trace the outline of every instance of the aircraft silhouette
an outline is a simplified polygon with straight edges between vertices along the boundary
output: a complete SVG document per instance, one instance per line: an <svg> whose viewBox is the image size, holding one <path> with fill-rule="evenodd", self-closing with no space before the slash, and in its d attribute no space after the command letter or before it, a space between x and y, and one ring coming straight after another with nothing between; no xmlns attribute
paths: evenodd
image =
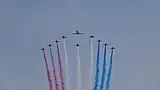
<svg viewBox="0 0 160 90"><path fill-rule="evenodd" d="M78 35L81 34L85 34L81 32L79 32L78 30L75 32L71 34L75 34Z"/></svg>
<svg viewBox="0 0 160 90"><path fill-rule="evenodd" d="M56 40L55 42L57 43L61 41Z"/></svg>
<svg viewBox="0 0 160 90"><path fill-rule="evenodd" d="M77 45L77 47L81 45L77 44L76 47Z"/></svg>
<svg viewBox="0 0 160 90"><path fill-rule="evenodd" d="M51 47L53 45L49 44L48 46Z"/></svg>
<svg viewBox="0 0 160 90"><path fill-rule="evenodd" d="M64 38L63 39L68 37L63 36L60 38Z"/></svg>
<svg viewBox="0 0 160 90"><path fill-rule="evenodd" d="M112 47L111 50L112 48L112 50L116 48Z"/></svg>
<svg viewBox="0 0 160 90"><path fill-rule="evenodd" d="M45 50L43 47L41 50Z"/></svg>
<svg viewBox="0 0 160 90"><path fill-rule="evenodd" d="M109 44L105 43L104 46L105 44L105 46Z"/></svg>
<svg viewBox="0 0 160 90"><path fill-rule="evenodd" d="M103 42L101 40L97 40L96 42Z"/></svg>
<svg viewBox="0 0 160 90"><path fill-rule="evenodd" d="M94 38L94 36L92 35L90 35L89 38Z"/></svg>

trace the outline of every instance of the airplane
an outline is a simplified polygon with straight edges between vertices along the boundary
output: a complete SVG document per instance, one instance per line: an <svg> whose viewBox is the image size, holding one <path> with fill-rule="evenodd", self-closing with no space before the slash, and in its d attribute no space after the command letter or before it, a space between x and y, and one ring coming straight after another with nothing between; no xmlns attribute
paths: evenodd
<svg viewBox="0 0 160 90"><path fill-rule="evenodd" d="M81 45L77 44L76 47L77 45L77 47Z"/></svg>
<svg viewBox="0 0 160 90"><path fill-rule="evenodd" d="M105 44L105 46L109 44L105 43L104 46Z"/></svg>
<svg viewBox="0 0 160 90"><path fill-rule="evenodd" d="M101 40L97 40L97 42L103 42Z"/></svg>
<svg viewBox="0 0 160 90"><path fill-rule="evenodd" d="M67 37L63 36L60 38L64 38L63 39Z"/></svg>
<svg viewBox="0 0 160 90"><path fill-rule="evenodd" d="M116 48L112 47L111 50L112 48L112 50Z"/></svg>
<svg viewBox="0 0 160 90"><path fill-rule="evenodd" d="M55 42L57 43L61 41L56 40Z"/></svg>
<svg viewBox="0 0 160 90"><path fill-rule="evenodd" d="M92 35L90 36L88 37L90 38L94 38L94 36Z"/></svg>
<svg viewBox="0 0 160 90"><path fill-rule="evenodd" d="M77 31L71 34L77 34L75 35L81 34L85 34L83 33L82 33L77 30Z"/></svg>
<svg viewBox="0 0 160 90"><path fill-rule="evenodd" d="M49 44L48 46L51 47L53 45Z"/></svg>
<svg viewBox="0 0 160 90"><path fill-rule="evenodd" d="M45 50L43 47L41 50Z"/></svg>

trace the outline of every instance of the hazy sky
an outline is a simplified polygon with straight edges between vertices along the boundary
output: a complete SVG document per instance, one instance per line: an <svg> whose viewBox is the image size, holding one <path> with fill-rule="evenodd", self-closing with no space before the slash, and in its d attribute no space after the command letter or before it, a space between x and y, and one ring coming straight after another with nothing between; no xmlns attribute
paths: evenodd
<svg viewBox="0 0 160 90"><path fill-rule="evenodd" d="M82 66L82 78L83 86L82 90L88 90L88 78L89 52L89 42L88 38L89 32L96 36L95 40L100 39L107 42L111 45L113 45L117 48L114 54L113 63L113 70L111 82L111 86L110 90L160 90L160 80L159 63L160 43L158 38L160 38L159 33L160 35L160 11L159 0L0 0L0 60L0 90L48 90L48 82L46 78L45 68L42 53L40 50L41 47L48 48L46 44L52 43L53 45L53 41L60 38L63 34L64 35L68 36L67 49L68 47L69 56L70 72L72 72L72 90L76 90L76 68L75 70L76 62L76 50L75 44L80 43L82 48L80 49ZM71 36L71 32L76 31L74 30L78 29L86 34L76 38ZM95 51L97 44L94 41ZM61 47L61 53L63 54L63 47ZM55 54L55 48L53 48L54 52ZM62 55L62 57L63 61L64 59Z"/></svg>

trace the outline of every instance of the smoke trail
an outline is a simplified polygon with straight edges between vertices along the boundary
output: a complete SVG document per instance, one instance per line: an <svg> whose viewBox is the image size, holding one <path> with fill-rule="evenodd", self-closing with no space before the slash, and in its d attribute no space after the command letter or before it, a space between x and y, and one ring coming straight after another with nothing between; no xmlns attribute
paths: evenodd
<svg viewBox="0 0 160 90"><path fill-rule="evenodd" d="M104 86L104 83L106 71L106 58L107 54L106 56L106 50L107 44L105 44L104 53L104 57L103 66L102 75L101 79L100 90L103 90Z"/></svg>
<svg viewBox="0 0 160 90"><path fill-rule="evenodd" d="M45 65L46 67L47 77L49 84L49 90L52 90L52 80L50 74L50 73L48 65L45 53L44 48L42 48L44 56Z"/></svg>
<svg viewBox="0 0 160 90"><path fill-rule="evenodd" d="M81 90L81 71L80 60L79 47L77 43L77 74L78 78L77 83L77 90Z"/></svg>
<svg viewBox="0 0 160 90"><path fill-rule="evenodd" d="M62 68L62 64L60 56L60 54L58 42L56 42L57 49L57 53L59 62L60 74L61 81L62 89L63 90L64 90L64 81Z"/></svg>
<svg viewBox="0 0 160 90"><path fill-rule="evenodd" d="M52 53L51 45L49 43L50 54L52 63L52 67L54 76L55 86L55 90L59 90L57 79L56 72L54 64L54 61Z"/></svg>
<svg viewBox="0 0 160 90"><path fill-rule="evenodd" d="M112 48L110 59L110 65L108 74L108 78L106 84L106 90L109 90L109 86L111 77L112 65L113 52L113 50Z"/></svg>
<svg viewBox="0 0 160 90"><path fill-rule="evenodd" d="M98 86L98 85L99 79L98 81L99 73L99 68L100 56L99 58L100 52L100 42L98 42L98 47L97 56L96 65L96 69L95 82L94 90L97 90Z"/></svg>
<svg viewBox="0 0 160 90"><path fill-rule="evenodd" d="M91 37L90 39L90 70L89 74L90 82L90 90L93 88L93 42Z"/></svg>
<svg viewBox="0 0 160 90"><path fill-rule="evenodd" d="M67 79L66 77L67 81L66 79L67 82L66 85L67 83L67 90L71 90L70 87L70 77L68 63L68 56L66 46L66 40L64 39L63 38L64 42L64 46L65 58L65 64L66 68L65 66L66 71L66 75Z"/></svg>

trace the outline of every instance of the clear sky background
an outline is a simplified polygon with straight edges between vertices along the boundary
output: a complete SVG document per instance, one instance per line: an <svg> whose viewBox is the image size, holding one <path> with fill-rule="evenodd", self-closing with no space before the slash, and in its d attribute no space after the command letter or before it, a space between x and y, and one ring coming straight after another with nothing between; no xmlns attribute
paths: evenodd
<svg viewBox="0 0 160 90"><path fill-rule="evenodd" d="M72 90L76 90L76 68L75 70L76 62L76 50L75 44L80 43L81 47L80 54L81 52L82 72L82 78L83 86L82 90L88 90L88 78L89 52L89 44L88 35L91 33L96 36L95 40L100 39L109 43L110 45L109 47L113 45L117 48L114 54L113 63L113 70L112 77L111 86L110 90L160 90L160 81L159 62L160 44L159 40L160 36L160 11L159 0L0 0L0 69L0 90L48 90L48 83L45 72L43 57L40 48L49 48L46 46L50 43L54 45L53 41L60 38L63 34L64 35L68 36L67 49L68 47L69 56L70 72L72 72ZM84 36L75 37L71 36L71 32L76 31L74 30L78 29L86 34ZM53 48L54 52L54 56L56 57L55 48ZM62 55L63 55L63 46L61 50ZM94 41L95 49L96 51L96 44ZM64 60L63 56L62 56L63 61Z"/></svg>

